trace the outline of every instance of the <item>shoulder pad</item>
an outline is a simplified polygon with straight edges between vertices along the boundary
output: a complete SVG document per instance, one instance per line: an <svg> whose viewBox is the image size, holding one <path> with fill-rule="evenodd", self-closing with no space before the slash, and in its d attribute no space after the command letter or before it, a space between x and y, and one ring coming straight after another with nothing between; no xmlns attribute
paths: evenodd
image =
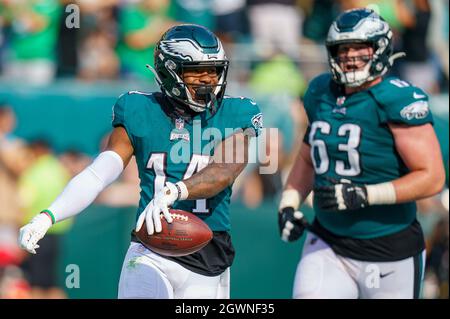
<svg viewBox="0 0 450 319"><path fill-rule="evenodd" d="M303 104L306 111L309 117L309 112L313 110L317 104L314 100L317 98L325 93L325 94L330 91L330 81L333 81L330 73L324 73L312 79L304 96L303 97Z"/></svg>
<svg viewBox="0 0 450 319"><path fill-rule="evenodd" d="M234 128L241 128L245 130L247 128L252 127L256 130L256 134L259 134L263 126L263 119L262 114L257 103L250 98L242 97L235 97L225 96L222 103L224 108L223 111L222 116L230 120L230 126Z"/></svg>
<svg viewBox="0 0 450 319"><path fill-rule="evenodd" d="M385 121L401 123L409 125L418 125L430 122L432 123L432 118L428 103L428 95L421 89L407 82L395 77L391 77L383 80L382 82L370 89L373 97L377 102L384 114Z"/></svg>
<svg viewBox="0 0 450 319"><path fill-rule="evenodd" d="M251 99L243 96L238 97L234 97L225 95L222 101L233 102L229 104L238 105L252 105L256 106L258 104Z"/></svg>
<svg viewBox="0 0 450 319"><path fill-rule="evenodd" d="M149 96L153 94L154 93L148 93L136 90L132 90L134 91L130 91L129 90L128 95L134 94L147 95Z"/></svg>
<svg viewBox="0 0 450 319"><path fill-rule="evenodd" d="M313 95L322 93L324 90L328 90L330 86L330 81L332 81L331 74L329 73L324 73L322 74L317 76L311 80L306 94L304 95L308 94Z"/></svg>

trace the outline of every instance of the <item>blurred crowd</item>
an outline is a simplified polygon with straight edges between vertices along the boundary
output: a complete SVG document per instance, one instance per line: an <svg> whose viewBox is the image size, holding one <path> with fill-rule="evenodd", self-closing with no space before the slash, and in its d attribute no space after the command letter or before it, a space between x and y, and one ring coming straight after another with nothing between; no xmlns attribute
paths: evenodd
<svg viewBox="0 0 450 319"><path fill-rule="evenodd" d="M311 78L327 70L326 52L323 44L330 24L339 13L350 8L369 6L379 12L389 23L394 31L395 50L407 52L406 58L397 61L392 73L421 87L430 94L448 93L449 23L449 0L142 0L0 0L0 79L22 85L44 86L65 78L102 85L105 81L126 80L153 82L153 74L145 68L146 63L152 65L154 46L164 31L171 26L180 23L197 23L212 29L222 40L231 63L228 88L245 86L258 96L257 101L265 115L265 126L279 128L279 134L265 136L270 140L268 153L277 153L279 169L273 174L259 174L257 164L250 165L236 182L234 196L250 207L257 207L265 200L276 201L287 173L300 146L298 137L305 131L305 116L300 110L303 95ZM92 159L75 149L57 155L52 151L51 142L42 135L26 142L13 135L17 119L9 104L0 102L0 298L19 298L23 297L60 298L64 296L50 270L44 275L35 269L50 268L57 258L60 238L71 228L71 220L51 228L46 251L31 257L21 252L16 245L17 229L56 197L70 178L82 170ZM448 298L448 193L419 202L420 220L426 233L428 260L424 298ZM120 179L99 196L97 203L113 206L137 205L139 194L136 165L132 162Z"/></svg>
<svg viewBox="0 0 450 319"><path fill-rule="evenodd" d="M19 249L17 242L18 229L57 197L71 178L83 170L91 161L90 157L76 150L68 150L60 154L56 155L46 137L42 136L26 141L14 135L13 131L17 124L17 118L12 108L6 103L0 101L0 283L0 298L63 298L66 293L59 287L58 266L59 250L61 239L71 228L73 221L68 220L55 224L44 238L40 242L40 253L32 256ZM118 181L99 195L95 203L111 206L135 206L139 199L139 184L136 164L132 160ZM109 136L105 136L98 148L103 148Z"/></svg>
<svg viewBox="0 0 450 319"><path fill-rule="evenodd" d="M235 0L14 0L0 0L0 63L2 76L8 79L19 79L21 83L46 84L59 77L70 77L88 81L111 79L151 79L153 75L145 68L146 63L152 64L154 45L165 30L176 23L195 23L203 25L217 33L224 43L229 57L235 64L234 80L249 81L255 76L254 84L264 88L271 87L260 78L263 71L282 69L276 75L285 75L289 71L293 82L282 89L301 94L305 88L305 80L318 73L318 62L324 62L323 43L332 20L342 11L350 8L368 6L378 10L394 29L396 49L407 51L407 56L395 71L430 93L446 90L448 73L448 0Z"/></svg>

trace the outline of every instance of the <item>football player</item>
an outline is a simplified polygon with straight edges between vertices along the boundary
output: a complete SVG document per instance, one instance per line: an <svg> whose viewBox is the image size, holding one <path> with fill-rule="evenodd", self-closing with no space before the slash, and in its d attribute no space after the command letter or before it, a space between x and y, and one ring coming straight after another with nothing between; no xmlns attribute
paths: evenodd
<svg viewBox="0 0 450 319"><path fill-rule="evenodd" d="M367 9L355 9L342 13L331 25L326 42L331 73L323 74L312 80L304 98L304 104L309 123L303 144L285 186L279 208L279 224L282 240L294 241L308 230L301 258L297 268L293 291L293 298L418 298L423 277L425 249L421 227L416 218L415 200L434 195L442 189L445 177L440 149L434 130L427 94L419 88L398 78L384 76L400 53L393 54L392 32L388 24L374 11ZM312 190L314 195L315 219L310 225L298 208Z"/></svg>
<svg viewBox="0 0 450 319"><path fill-rule="evenodd" d="M102 152L83 172L73 178L59 197L20 231L20 245L29 252L36 253L39 241L51 225L79 213L89 205L104 188L117 179L133 155L136 159L140 178L141 196L137 213L135 231L139 231L145 222L149 235L161 231L160 213L171 223L172 218L168 211L169 207L193 212L207 223L213 232L213 239L201 251L182 257L164 257L146 248L132 234L132 241L124 261L119 284L118 298L229 298L229 269L234 259L234 249L228 232L230 228L229 207L232 183L246 165L248 141L258 134L262 126L262 116L256 103L249 99L224 96L229 63L219 38L202 26L185 24L170 28L158 42L154 54L155 76L162 92L148 93L134 91L121 95L113 108L113 130L106 151ZM236 161L224 161L223 156L230 151L229 145L234 145L231 156ZM217 141L216 147L206 147L213 141Z"/></svg>

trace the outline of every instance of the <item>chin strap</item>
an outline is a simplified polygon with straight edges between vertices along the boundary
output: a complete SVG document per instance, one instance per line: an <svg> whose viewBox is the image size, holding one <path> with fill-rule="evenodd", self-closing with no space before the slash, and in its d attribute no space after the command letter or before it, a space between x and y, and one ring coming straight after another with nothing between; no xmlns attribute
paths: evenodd
<svg viewBox="0 0 450 319"><path fill-rule="evenodd" d="M393 65L395 60L399 58L405 57L406 55L406 53L404 52L398 52L394 54L389 57L389 62L391 66Z"/></svg>
<svg viewBox="0 0 450 319"><path fill-rule="evenodd" d="M216 113L217 109L216 105L217 103L217 99L215 95L211 91L210 95L211 103L211 113L214 115Z"/></svg>
<svg viewBox="0 0 450 319"><path fill-rule="evenodd" d="M197 100L201 100L205 101L206 106L210 101L211 103L211 111L213 115L216 111L216 107L217 99L213 91L212 87L208 86L202 86L195 90L195 95Z"/></svg>
<svg viewBox="0 0 450 319"><path fill-rule="evenodd" d="M158 75L156 71L153 67L148 64L146 64L146 67L154 74L156 83L157 83L159 87L160 86L162 85L162 82Z"/></svg>

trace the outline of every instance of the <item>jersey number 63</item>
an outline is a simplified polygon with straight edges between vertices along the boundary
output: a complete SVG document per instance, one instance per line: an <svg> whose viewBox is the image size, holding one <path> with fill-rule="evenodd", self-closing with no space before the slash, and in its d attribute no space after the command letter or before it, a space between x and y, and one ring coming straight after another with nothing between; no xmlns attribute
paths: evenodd
<svg viewBox="0 0 450 319"><path fill-rule="evenodd" d="M361 172L359 148L361 137L361 128L357 125L350 123L340 125L337 132L338 137L344 137L348 136L347 142L345 143L338 144L338 152L347 152L347 161L340 160L336 160L335 167L335 173L342 176L358 176ZM327 150L326 137L331 137L331 126L328 122L322 121L314 121L311 126L311 130L309 136L309 141L311 148L311 157L316 174L324 174L329 170L330 162L330 157ZM323 139L315 138L318 132L325 137Z"/></svg>

